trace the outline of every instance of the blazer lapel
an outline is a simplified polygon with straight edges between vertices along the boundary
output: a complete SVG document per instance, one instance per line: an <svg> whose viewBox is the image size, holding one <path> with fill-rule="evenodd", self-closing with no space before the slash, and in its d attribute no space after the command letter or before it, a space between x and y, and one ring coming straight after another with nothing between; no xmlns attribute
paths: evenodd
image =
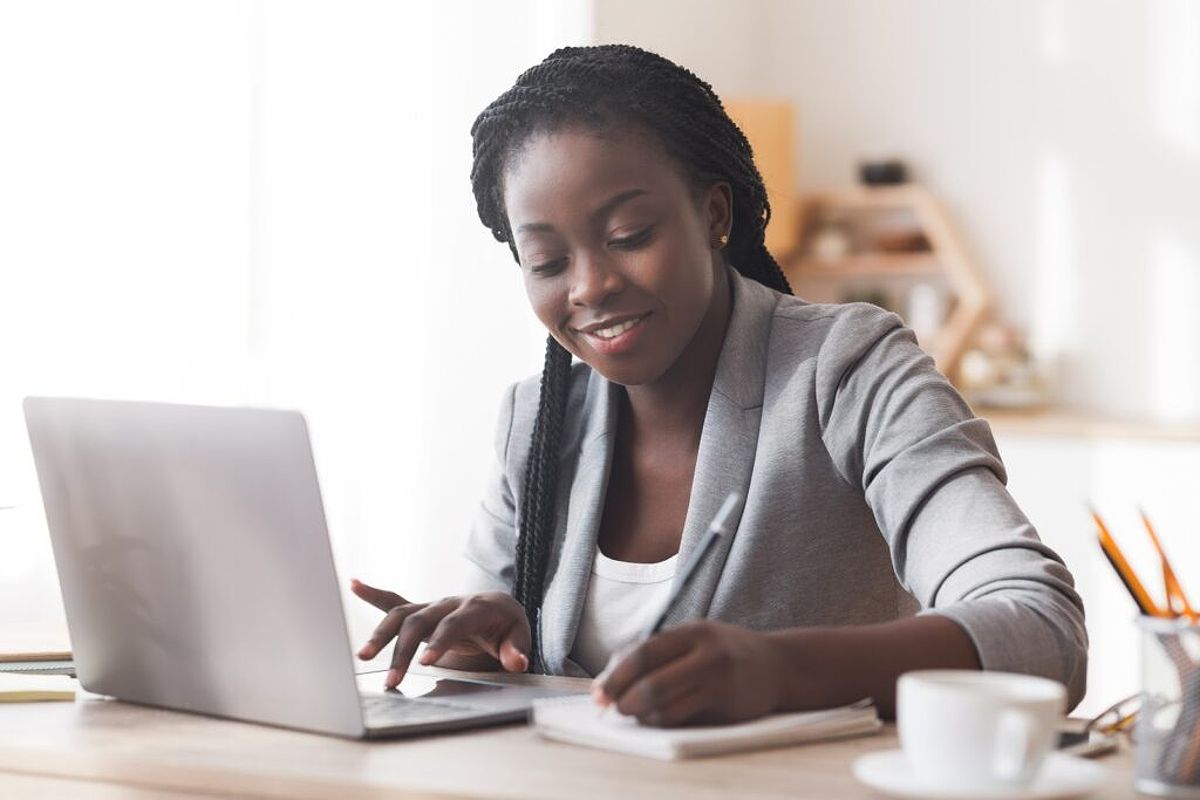
<svg viewBox="0 0 1200 800"><path fill-rule="evenodd" d="M732 270L733 306L704 421L691 493L680 549L680 564L685 563L730 492L738 492L746 500L755 461L762 411L770 321L778 299L772 291ZM673 625L685 620L706 616L743 514L740 506L734 513L729 535L721 537L704 562L667 623Z"/></svg>
<svg viewBox="0 0 1200 800"><path fill-rule="evenodd" d="M553 577L544 594L541 615L542 652L545 665L552 674L588 674L566 658L573 646L587 593L612 460L618 410L617 387L593 371L589 378L583 410L584 427L575 471L564 470L559 485L559 508L566 500L566 517L558 553L557 567L549 565ZM570 464L569 459L561 463L564 468Z"/></svg>

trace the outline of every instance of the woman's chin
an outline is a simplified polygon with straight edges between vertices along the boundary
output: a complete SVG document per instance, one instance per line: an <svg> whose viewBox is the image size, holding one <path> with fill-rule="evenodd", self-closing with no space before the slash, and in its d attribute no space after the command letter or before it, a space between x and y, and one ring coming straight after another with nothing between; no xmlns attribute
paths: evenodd
<svg viewBox="0 0 1200 800"><path fill-rule="evenodd" d="M588 360L589 365L602 376L609 381L626 387L643 385L655 382L666 371L662 368L658 368L654 365L631 363L626 364L614 363L610 360L597 360Z"/></svg>

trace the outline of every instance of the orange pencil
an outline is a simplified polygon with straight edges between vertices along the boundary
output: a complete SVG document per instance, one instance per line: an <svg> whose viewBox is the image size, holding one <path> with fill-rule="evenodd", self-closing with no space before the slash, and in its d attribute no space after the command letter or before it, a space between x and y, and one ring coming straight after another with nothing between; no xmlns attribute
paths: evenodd
<svg viewBox="0 0 1200 800"><path fill-rule="evenodd" d="M1185 615L1193 622L1200 618L1190 605L1179 581L1162 547L1159 539L1145 511L1139 506L1138 510L1148 535L1161 561L1168 610L1175 616Z"/></svg>
<svg viewBox="0 0 1200 800"><path fill-rule="evenodd" d="M1093 509L1088 508L1099 531L1099 538L1102 549L1141 611L1145 614L1158 617L1167 616L1151 598L1148 592L1130 565L1097 512Z"/></svg>

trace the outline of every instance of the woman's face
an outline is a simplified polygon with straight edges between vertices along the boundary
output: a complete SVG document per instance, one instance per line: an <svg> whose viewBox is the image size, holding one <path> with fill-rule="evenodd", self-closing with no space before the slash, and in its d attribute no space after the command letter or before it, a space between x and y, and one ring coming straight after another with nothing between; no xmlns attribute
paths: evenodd
<svg viewBox="0 0 1200 800"><path fill-rule="evenodd" d="M562 346L610 380L628 386L653 383L673 366L694 338L710 306L722 259L715 242L729 228L730 192L727 184L716 184L699 196L689 185L679 164L651 137L634 130L602 136L578 127L533 135L510 161L504 179L504 201L531 304L539 319Z"/></svg>

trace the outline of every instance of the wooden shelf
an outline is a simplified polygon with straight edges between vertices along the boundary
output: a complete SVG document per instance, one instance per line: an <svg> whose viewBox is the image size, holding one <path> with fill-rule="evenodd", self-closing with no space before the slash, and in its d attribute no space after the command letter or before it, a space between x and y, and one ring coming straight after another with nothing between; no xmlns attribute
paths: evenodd
<svg viewBox="0 0 1200 800"><path fill-rule="evenodd" d="M806 201L812 204L850 210L875 210L912 208L933 200L926 189L917 184L905 184L893 186L879 186L875 187L859 186L817 191L806 196Z"/></svg>
<svg viewBox="0 0 1200 800"><path fill-rule="evenodd" d="M855 277L920 277L940 274L941 270L937 257L931 252L916 252L912 253L869 253L852 255L841 259L828 261L812 258L802 258L787 265L790 274L802 279L839 279Z"/></svg>
<svg viewBox="0 0 1200 800"><path fill-rule="evenodd" d="M930 192L916 183L893 186L856 186L810 193L803 198L797 223L797 253L784 262L785 273L800 297L811 291L812 296L830 302L859 293L865 279L875 279L879 284L875 289L889 295L904 288L888 281L898 278L936 278L946 295L946 316L938 329L921 333L923 346L930 352L940 370L953 381L957 377L959 363L975 331L990 308L990 295L980 270L967 253L942 206ZM860 249L871 246L874 236L897 212L911 217L913 229L929 241L929 251L905 252ZM816 259L808 249L819 226L839 218L853 254L831 261ZM838 282L854 282L840 288Z"/></svg>

